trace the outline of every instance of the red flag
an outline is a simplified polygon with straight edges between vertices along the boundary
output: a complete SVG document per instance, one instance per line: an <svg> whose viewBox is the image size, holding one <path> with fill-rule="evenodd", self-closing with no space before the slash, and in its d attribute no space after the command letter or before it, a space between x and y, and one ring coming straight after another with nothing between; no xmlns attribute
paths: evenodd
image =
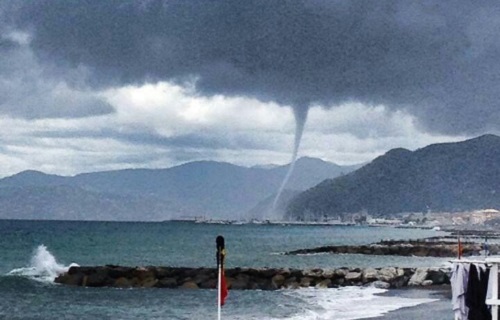
<svg viewBox="0 0 500 320"><path fill-rule="evenodd" d="M220 301L220 305L218 305L219 313L219 320L220 318L220 307L225 304L225 300L228 295L228 290L225 277L224 270L224 261L226 252L225 249L225 241L223 236L217 236L216 240L217 250L216 256L217 258L218 280L218 289L220 296L218 296L218 300Z"/></svg>
<svg viewBox="0 0 500 320"><path fill-rule="evenodd" d="M228 290L226 282L225 274L224 273L224 269L222 269L221 273L221 282L220 297L221 305L222 307L225 303L225 300L228 295Z"/></svg>

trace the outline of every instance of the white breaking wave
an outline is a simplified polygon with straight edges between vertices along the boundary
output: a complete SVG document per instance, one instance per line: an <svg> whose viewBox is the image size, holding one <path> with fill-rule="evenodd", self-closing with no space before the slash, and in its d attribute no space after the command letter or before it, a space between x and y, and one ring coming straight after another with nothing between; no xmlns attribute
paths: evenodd
<svg viewBox="0 0 500 320"><path fill-rule="evenodd" d="M8 275L15 276L19 276L28 277L38 281L45 282L53 282L56 277L61 274L68 271L71 266L78 266L77 264L73 263L68 266L60 265L62 264L57 263L56 258L48 251L46 246L42 244L38 246L36 250L35 250L31 259L30 266L22 268L18 268L13 270L8 273Z"/></svg>
<svg viewBox="0 0 500 320"><path fill-rule="evenodd" d="M306 289L287 292L288 295L299 299L305 302L306 307L299 313L287 319L292 320L347 320L364 319L382 316L388 312L407 307L411 307L430 302L437 301L437 299L415 299L391 296L380 296L379 294L388 291L371 287L345 287L336 289Z"/></svg>

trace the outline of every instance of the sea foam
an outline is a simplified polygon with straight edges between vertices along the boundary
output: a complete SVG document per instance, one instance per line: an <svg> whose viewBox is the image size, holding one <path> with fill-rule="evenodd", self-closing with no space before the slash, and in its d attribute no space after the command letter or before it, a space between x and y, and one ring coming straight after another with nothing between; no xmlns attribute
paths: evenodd
<svg viewBox="0 0 500 320"><path fill-rule="evenodd" d="M381 316L391 311L406 307L411 307L438 300L422 298L418 299L389 296L383 296L379 294L386 292L386 290L370 287L345 287L336 289L307 289L291 291L288 294L303 301L304 305L302 311L287 319L294 320L328 320L332 319L339 320L348 320L363 319Z"/></svg>
<svg viewBox="0 0 500 320"><path fill-rule="evenodd" d="M63 273L68 271L71 266L78 266L77 264L73 263L68 266L65 266L57 262L55 257L48 251L46 246L42 244L37 247L34 252L31 258L30 264L28 267L20 268L15 269L9 272L8 275L15 276L21 276L31 278L38 281L44 282L48 282L52 283L57 276Z"/></svg>

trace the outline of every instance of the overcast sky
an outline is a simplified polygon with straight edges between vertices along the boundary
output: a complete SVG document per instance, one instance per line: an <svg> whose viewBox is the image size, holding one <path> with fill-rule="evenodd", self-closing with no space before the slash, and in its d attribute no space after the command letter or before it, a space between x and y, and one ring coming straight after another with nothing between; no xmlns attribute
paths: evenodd
<svg viewBox="0 0 500 320"><path fill-rule="evenodd" d="M0 177L30 169L66 175L84 172L126 168L161 168L196 160L214 160L246 165L286 163L290 160L296 125L307 118L299 155L317 157L340 164L351 164L369 161L395 147L415 149L432 143L461 140L487 133L500 134L500 4L496 1L356 1L313 0L303 1L198 0L88 1L49 0L27 1L0 0Z"/></svg>

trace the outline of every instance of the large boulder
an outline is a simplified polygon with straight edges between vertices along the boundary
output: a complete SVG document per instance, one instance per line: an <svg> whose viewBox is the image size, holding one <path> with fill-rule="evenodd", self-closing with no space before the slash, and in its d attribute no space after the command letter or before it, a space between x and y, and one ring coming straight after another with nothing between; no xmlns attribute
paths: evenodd
<svg viewBox="0 0 500 320"><path fill-rule="evenodd" d="M110 278L105 270L101 269L100 269L96 272L92 273L87 276L85 276L83 281L84 281L86 286L93 287L97 287L108 286L114 284L114 280Z"/></svg>
<svg viewBox="0 0 500 320"><path fill-rule="evenodd" d="M313 280L311 277L303 277L300 282L300 286L303 287L307 287L311 286L311 284Z"/></svg>
<svg viewBox="0 0 500 320"><path fill-rule="evenodd" d="M131 276L131 272L132 268L128 267L124 267L109 265L106 266L106 267L109 277L116 279L121 278L130 278Z"/></svg>
<svg viewBox="0 0 500 320"><path fill-rule="evenodd" d="M415 272L411 278L410 279L408 283L409 286L421 286L423 282L427 279L428 273L428 268L417 268Z"/></svg>
<svg viewBox="0 0 500 320"><path fill-rule="evenodd" d="M389 289L391 285L390 284L390 283L378 280L371 283L370 286L380 289Z"/></svg>
<svg viewBox="0 0 500 320"><path fill-rule="evenodd" d="M433 284L437 285L444 284L449 284L450 280L446 269L432 268L430 270L429 268L427 275L426 280L432 280Z"/></svg>
<svg viewBox="0 0 500 320"><path fill-rule="evenodd" d="M398 272L396 268L392 267L384 267L378 271L378 277L377 275L378 280L390 283L394 278L398 276Z"/></svg>
<svg viewBox="0 0 500 320"><path fill-rule="evenodd" d="M323 270L321 269L317 269L317 268L315 269L307 269L303 271L303 275L307 277L316 278L321 277L323 273Z"/></svg>
<svg viewBox="0 0 500 320"><path fill-rule="evenodd" d="M423 286L428 286L433 285L433 284L432 280L425 280L420 284Z"/></svg>
<svg viewBox="0 0 500 320"><path fill-rule="evenodd" d="M345 268L335 269L335 274L336 276L344 278L349 272L349 269Z"/></svg>
<svg viewBox="0 0 500 320"><path fill-rule="evenodd" d="M157 287L166 288L177 288L178 286L177 280L175 278L165 277L166 278L162 278L157 284Z"/></svg>
<svg viewBox="0 0 500 320"><path fill-rule="evenodd" d="M78 286L82 285L83 280L84 276L82 273L75 273L71 274L67 273L66 273L59 275L54 281L57 283L65 284L67 285Z"/></svg>
<svg viewBox="0 0 500 320"><path fill-rule="evenodd" d="M346 281L351 282L360 281L362 276L361 272L348 272L350 273L346 274L345 279Z"/></svg>
<svg viewBox="0 0 500 320"><path fill-rule="evenodd" d="M152 270L148 268L142 267L136 267L132 272L133 276L138 278L141 282L142 281L146 279L156 278L155 272Z"/></svg>
<svg viewBox="0 0 500 320"><path fill-rule="evenodd" d="M188 281L184 283L183 283L181 287L183 289L199 289L198 285L193 281Z"/></svg>
<svg viewBox="0 0 500 320"><path fill-rule="evenodd" d="M248 289L249 287L249 281L250 277L248 275L242 274L240 274L236 276L236 278L231 281L231 289L241 290Z"/></svg>
<svg viewBox="0 0 500 320"><path fill-rule="evenodd" d="M139 282L139 286L145 288L150 288L155 287L158 282L158 279L153 277L148 277L150 278L140 279Z"/></svg>
<svg viewBox="0 0 500 320"><path fill-rule="evenodd" d="M291 270L288 268L284 268L279 270L278 269L277 274L283 275L285 278L290 276L291 274Z"/></svg>
<svg viewBox="0 0 500 320"><path fill-rule="evenodd" d="M298 284L297 279L294 275L293 277L287 278L284 283L283 286L288 289L297 289L299 286L299 282Z"/></svg>
<svg viewBox="0 0 500 320"><path fill-rule="evenodd" d="M335 278L336 275L335 270L324 270L322 276L326 279L330 279Z"/></svg>
<svg viewBox="0 0 500 320"><path fill-rule="evenodd" d="M273 287L277 289L282 287L285 281L285 276L281 274L276 274L276 275L272 277L271 282Z"/></svg>
<svg viewBox="0 0 500 320"><path fill-rule="evenodd" d="M121 288L126 288L133 287L133 283L128 279L124 277L118 277L120 278L116 279L113 285L114 287Z"/></svg>
<svg viewBox="0 0 500 320"><path fill-rule="evenodd" d="M326 279L316 284L315 288L327 288L331 286L332 282L330 279Z"/></svg>
<svg viewBox="0 0 500 320"><path fill-rule="evenodd" d="M362 271L362 280L364 283L371 282L377 280L378 274L377 270L373 268L367 268Z"/></svg>

